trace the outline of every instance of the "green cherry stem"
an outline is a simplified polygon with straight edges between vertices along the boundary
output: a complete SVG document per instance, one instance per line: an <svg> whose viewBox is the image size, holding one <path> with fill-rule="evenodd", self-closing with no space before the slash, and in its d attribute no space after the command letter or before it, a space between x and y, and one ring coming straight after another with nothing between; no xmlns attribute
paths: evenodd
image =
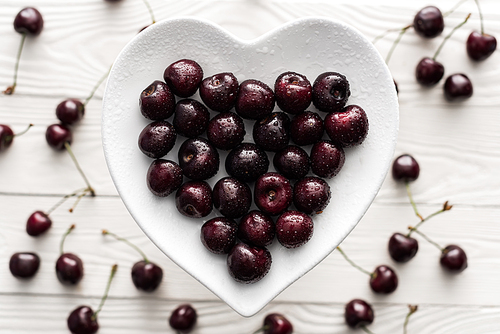
<svg viewBox="0 0 500 334"><path fill-rule="evenodd" d="M451 14L457 9L464 3L468 1L469 0L462 0L460 1L453 7L448 11L444 13L443 12L443 17L445 17Z"/></svg>
<svg viewBox="0 0 500 334"><path fill-rule="evenodd" d="M71 213L73 212L80 201L83 197L89 193L93 194L92 193L92 188L87 187L87 188L84 189L82 193L78 194L77 199L76 199L74 204L73 205L68 211Z"/></svg>
<svg viewBox="0 0 500 334"><path fill-rule="evenodd" d="M349 258L347 256L343 250L339 247L337 247L337 250L341 253L348 263L362 272L370 276L370 278L373 274L366 270L356 264Z"/></svg>
<svg viewBox="0 0 500 334"><path fill-rule="evenodd" d="M89 188L82 188L70 194L66 195L61 199L53 206L47 211L44 213L48 216L56 209L61 205L68 199L79 194Z"/></svg>
<svg viewBox="0 0 500 334"><path fill-rule="evenodd" d="M12 141L14 137L21 136L25 134L33 125L34 127L34 124L29 124L27 128L24 130L20 132L10 136L6 136L5 139L7 141Z"/></svg>
<svg viewBox="0 0 500 334"><path fill-rule="evenodd" d="M455 31L461 27L467 22L471 15L470 13L469 13L463 22L453 28L452 30L443 40L436 51L432 59L435 60L436 60L436 58L439 54L444 45L448 39L452 36Z"/></svg>
<svg viewBox="0 0 500 334"><path fill-rule="evenodd" d="M116 264L112 266L111 273L109 277L108 282L106 287L105 292L102 298L97 310L95 311L91 317L92 320L96 320L97 318L98 313L101 311L104 304L108 296L108 295L113 277L114 277L118 267L118 265Z"/></svg>
<svg viewBox="0 0 500 334"><path fill-rule="evenodd" d="M269 329L269 327L271 326L268 325L264 326L260 328L251 334L255 334L262 333Z"/></svg>
<svg viewBox="0 0 500 334"><path fill-rule="evenodd" d="M111 70L111 66L106 73L101 77L92 90L89 96L84 100L83 105L86 106L90 100L91 100L95 93L102 83L108 76Z"/></svg>
<svg viewBox="0 0 500 334"><path fill-rule="evenodd" d="M416 225L414 227L410 228L410 232L407 235L407 237L410 237L412 232L417 232L418 228L425 222L432 218L433 217L446 211L450 211L453 206L448 204L448 201L446 201L443 205L442 209L435 212L424 218L422 218L419 214L419 217L421 217L421 221Z"/></svg>
<svg viewBox="0 0 500 334"><path fill-rule="evenodd" d="M406 334L407 334L407 324L408 326L410 316L415 313L418 309L418 305L408 305L409 309L409 311L405 318L405 319L403 327L403 333Z"/></svg>
<svg viewBox="0 0 500 334"><path fill-rule="evenodd" d="M71 232L75 227L75 226L73 223L65 233L62 238L61 242L60 243L60 255L64 254L63 248L66 238Z"/></svg>
<svg viewBox="0 0 500 334"><path fill-rule="evenodd" d="M414 211L416 216L420 218L421 220L425 220L424 219L420 214L418 211L416 204L413 199L412 193L410 187L409 182L405 182L405 184L407 192L409 199Z"/></svg>
<svg viewBox="0 0 500 334"><path fill-rule="evenodd" d="M435 242L427 236L418 230L410 226L411 227L408 227L410 230L418 234L424 238L427 241L433 245L437 248L442 252L444 251L444 248L439 245L439 244Z"/></svg>
<svg viewBox="0 0 500 334"><path fill-rule="evenodd" d="M365 326L361 326L360 329L361 329L365 332L369 334L375 334Z"/></svg>
<svg viewBox="0 0 500 334"><path fill-rule="evenodd" d="M27 34L23 32L21 42L18 50L15 67L14 72L13 84L6 89L6 90L2 92L7 95L12 95L14 92L17 85L17 80L19 65L20 59Z"/></svg>
<svg viewBox="0 0 500 334"><path fill-rule="evenodd" d="M391 48L388 53L385 61L386 63L387 64L388 64L396 47L399 43L401 39L408 29L412 27L414 25L409 25L403 28L402 28L398 36L391 47Z"/></svg>
<svg viewBox="0 0 500 334"><path fill-rule="evenodd" d="M374 44L386 36L390 33L395 32L401 32L402 29L405 29L403 28L397 28L395 29L389 29L384 32L381 34L377 36L373 39L372 44Z"/></svg>
<svg viewBox="0 0 500 334"><path fill-rule="evenodd" d="M152 22L152 24L155 24L156 23L153 11L148 1L147 0L143 0L143 1L147 8L150 14Z"/></svg>
<svg viewBox="0 0 500 334"><path fill-rule="evenodd" d="M119 236L106 230L102 230L102 234L105 235L109 235L113 237L117 240L121 241L125 243L137 251L143 258L146 263L149 263L149 261L146 256L144 252L139 248L135 245L126 239Z"/></svg>
<svg viewBox="0 0 500 334"><path fill-rule="evenodd" d="M475 0L475 2L477 6L480 19L481 31L481 35L484 35L484 30L483 17L482 12L480 7L479 2L478 0Z"/></svg>
<svg viewBox="0 0 500 334"><path fill-rule="evenodd" d="M87 184L87 188L89 189L91 196L95 197L95 192L93 188L91 186L88 180L80 166L73 152L72 151L70 144L67 142L64 143L66 149L70 155L77 169L83 178L86 184Z"/></svg>

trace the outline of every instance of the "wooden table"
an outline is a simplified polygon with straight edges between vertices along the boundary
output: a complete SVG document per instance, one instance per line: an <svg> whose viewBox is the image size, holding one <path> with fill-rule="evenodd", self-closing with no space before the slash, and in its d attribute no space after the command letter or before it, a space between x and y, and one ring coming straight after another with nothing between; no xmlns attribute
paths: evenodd
<svg viewBox="0 0 500 334"><path fill-rule="evenodd" d="M369 269L385 263L395 267L400 279L398 290L389 296L374 295L369 289L366 276L356 271L336 252L285 291L261 312L252 318L241 317L161 253L140 230L128 213L114 188L104 160L101 141L101 101L104 88L100 87L88 105L84 120L74 127L73 149L98 194L95 198L84 197L74 213L68 213L72 200L50 215L55 223L48 233L38 238L29 237L25 231L26 218L35 210L47 210L64 195L84 186L68 154L52 150L44 140L45 128L57 121L54 111L58 103L68 97L85 98L99 78L105 73L123 46L144 26L150 23L148 11L141 1L124 0L116 4L100 0L0 0L0 87L10 86L20 37L12 28L13 17L25 6L36 6L44 15L45 27L40 37L27 39L20 66L18 88L13 96L0 96L1 122L20 132L29 122L36 125L0 156L0 267L0 333L67 333L66 318L72 309L81 304L98 305L112 263L120 265L107 302L99 318L102 333L173 333L166 322L170 313L179 303L190 302L198 309L199 319L195 333L250 333L259 327L268 312L282 312L294 323L296 333L354 333L343 323L344 304L354 298L362 298L373 304L377 318L370 328L374 333L401 333L408 304L419 304L419 310L411 319L408 333L500 333L500 224L500 53L496 53L483 63L472 63L465 53L465 41L471 30L480 28L476 5L470 0L445 19L446 27L443 36L425 41L409 30L396 49L389 64L400 90L400 131L396 153L410 152L421 164L421 176L411 185L417 205L424 215L438 210L447 199L454 208L426 223L421 230L443 245L456 243L466 249L470 266L460 275L445 274L439 264L439 251L420 238L420 250L415 259L404 265L394 264L387 252L387 242L391 234L418 222L407 199L404 187L388 177L373 204L357 227L343 244L344 250L362 266ZM405 27L428 1L327 1L257 0L209 1L149 0L158 20L187 15L211 20L241 38L251 39L295 18L321 15L346 21L372 39L388 29ZM442 95L442 83L432 89L421 88L415 81L414 68L422 57L432 55L446 34L470 12L472 16L468 23L451 37L438 58L445 66L446 74L465 72L474 83L474 97L462 103L447 103ZM127 246L99 235L103 227L128 238L139 246L164 269L164 281L157 292L150 294L138 292L130 280L130 266L141 258ZM80 255L85 265L85 277L77 287L62 287L53 273L60 237L72 222L78 227L67 239L66 250ZM7 269L10 255L18 251L36 251L43 260L35 279L27 281L16 280ZM481 0L486 31L500 38L500 3L496 0ZM393 33L375 44L382 55L386 55L397 33ZM454 6L455 1L442 0L434 2L445 12Z"/></svg>

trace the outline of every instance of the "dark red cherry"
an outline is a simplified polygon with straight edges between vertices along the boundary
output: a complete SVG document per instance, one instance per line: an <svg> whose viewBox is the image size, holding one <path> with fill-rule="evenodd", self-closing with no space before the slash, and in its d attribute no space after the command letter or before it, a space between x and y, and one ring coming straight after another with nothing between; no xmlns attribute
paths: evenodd
<svg viewBox="0 0 500 334"><path fill-rule="evenodd" d="M273 111L275 104L275 99L274 94L271 88L263 82L252 79L241 82L236 100L235 109L238 115L246 119L258 120L268 115Z"/></svg>
<svg viewBox="0 0 500 334"><path fill-rule="evenodd" d="M195 61L188 59L182 59L173 63L166 68L164 72L164 79L174 94L180 97L186 98L195 94L203 78L203 71L200 65Z"/></svg>
<svg viewBox="0 0 500 334"><path fill-rule="evenodd" d="M97 332L99 328L98 324L97 319L94 315L94 311L88 306L80 306L71 312L67 320L67 324L69 329L71 333L76 334L93 334Z"/></svg>
<svg viewBox="0 0 500 334"><path fill-rule="evenodd" d="M218 149L227 150L233 149L242 142L246 134L245 125L241 117L232 112L224 112L218 114L211 119L208 124L207 135L208 140Z"/></svg>
<svg viewBox="0 0 500 334"><path fill-rule="evenodd" d="M149 261L143 261L138 262L134 264L131 271L131 275L133 283L137 289L144 291L149 292L155 291L161 283L163 276L163 270L157 265Z"/></svg>
<svg viewBox="0 0 500 334"><path fill-rule="evenodd" d="M183 184L176 192L176 206L179 212L184 215L191 218L201 218L206 216L211 213L213 205L212 196L212 190L206 181L190 181Z"/></svg>
<svg viewBox="0 0 500 334"><path fill-rule="evenodd" d="M328 114L325 118L324 123L326 132L332 141L341 145L344 147L351 147L361 145L367 136L369 128L368 118L365 111L360 107L356 105L349 105L339 112L333 112Z"/></svg>
<svg viewBox="0 0 500 334"><path fill-rule="evenodd" d="M264 150L276 152L284 148L288 145L290 137L289 131L290 121L288 115L282 112L275 112L254 123L253 130L253 138L255 143Z"/></svg>
<svg viewBox="0 0 500 334"><path fill-rule="evenodd" d="M12 143L15 136L12 129L7 125L0 124L0 152L5 150L9 147L10 147Z"/></svg>
<svg viewBox="0 0 500 334"><path fill-rule="evenodd" d="M392 166L392 175L395 181L400 181L407 182L411 181L415 181L419 176L420 168L418 163L412 156L407 154L403 154L395 159Z"/></svg>
<svg viewBox="0 0 500 334"><path fill-rule="evenodd" d="M253 210L241 218L238 229L237 235L240 240L248 244L260 247L264 247L268 246L273 242L275 235L275 225L271 217L261 211Z"/></svg>
<svg viewBox="0 0 500 334"><path fill-rule="evenodd" d="M313 234L313 229L314 225L312 219L307 214L293 210L285 212L279 216L276 222L276 235L279 242L286 248L297 248L307 243L311 238Z"/></svg>
<svg viewBox="0 0 500 334"><path fill-rule="evenodd" d="M468 266L466 253L464 251L461 247L454 245L447 245L442 251L440 262L441 266L451 272L455 273L459 273L465 270Z"/></svg>
<svg viewBox="0 0 500 334"><path fill-rule="evenodd" d="M41 211L36 211L31 214L27 221L26 228L27 233L31 236L37 236L42 234L48 230L52 226L52 222L48 215Z"/></svg>
<svg viewBox="0 0 500 334"><path fill-rule="evenodd" d="M53 124L48 127L46 131L46 140L49 146L57 150L61 150L65 149L65 143L71 144L72 140L72 134L71 130L67 126L60 124Z"/></svg>
<svg viewBox="0 0 500 334"><path fill-rule="evenodd" d="M304 177L309 172L310 168L310 161L309 157L305 151L301 148L297 146L293 145L289 145L275 154L273 160L273 164L277 171L289 179L300 179Z"/></svg>
<svg viewBox="0 0 500 334"><path fill-rule="evenodd" d="M80 100L76 99L67 99L58 104L56 108L56 115L59 120L64 124L69 125L75 124L83 118L85 110L85 106Z"/></svg>
<svg viewBox="0 0 500 334"><path fill-rule="evenodd" d="M160 158L164 156L172 149L175 144L177 136L175 129L172 124L166 121L156 121L147 125L141 132L139 136L138 143L140 150L147 156L151 158Z"/></svg>
<svg viewBox="0 0 500 334"><path fill-rule="evenodd" d="M201 84L199 92L202 99L206 106L215 111L222 112L230 111L234 107L236 100L239 86L237 78L231 73L226 72L224 73L220 73L204 79Z"/></svg>
<svg viewBox="0 0 500 334"><path fill-rule="evenodd" d="M468 54L470 58L476 61L481 61L486 59L493 54L497 46L497 42L495 37L491 35L486 34L482 34L474 30L469 36L466 43L466 49Z"/></svg>
<svg viewBox="0 0 500 334"><path fill-rule="evenodd" d="M195 100L189 99L183 99L176 103L174 118L173 119L173 125L177 131L177 133L186 137L193 138L198 137L206 131L210 118L210 114L207 108L201 103Z"/></svg>
<svg viewBox="0 0 500 334"><path fill-rule="evenodd" d="M430 87L436 85L442 78L444 74L444 66L440 63L430 58L424 57L418 64L416 68L416 76L417 82L424 86Z"/></svg>
<svg viewBox="0 0 500 334"><path fill-rule="evenodd" d="M371 305L363 300L359 299L355 299L347 303L345 307L345 311L344 316L346 322L349 327L354 328L358 328L369 325L373 322L374 318L374 313Z"/></svg>
<svg viewBox="0 0 500 334"><path fill-rule="evenodd" d="M404 235L400 233L394 233L391 237L389 241L388 246L389 253L392 259L397 262L403 263L407 262L413 258L416 254L418 250L418 241L415 239Z"/></svg>
<svg viewBox="0 0 500 334"><path fill-rule="evenodd" d="M246 183L242 182L235 178L231 177L226 177L219 180L213 187L213 203L215 208L223 215L228 218L237 218L242 216L247 213L252 203L252 194L250 188Z"/></svg>
<svg viewBox="0 0 500 334"><path fill-rule="evenodd" d="M330 187L326 181L317 177L305 177L295 183L293 193L293 200L294 204L298 210L307 214L320 214L325 209L329 202L331 196Z"/></svg>
<svg viewBox="0 0 500 334"><path fill-rule="evenodd" d="M443 16L441 12L437 7L433 6L429 6L422 9L415 15L413 25L416 33L421 36L425 38L433 38L441 34L444 29L444 21Z"/></svg>
<svg viewBox="0 0 500 334"><path fill-rule="evenodd" d="M254 195L254 202L260 210L270 215L277 215L285 211L292 203L293 190L289 180L281 174L273 172L269 172L260 176L255 182Z"/></svg>
<svg viewBox="0 0 500 334"><path fill-rule="evenodd" d="M293 142L298 145L302 146L309 145L313 144L319 141L323 137L324 129L324 124L322 119L316 112L306 111L297 115L292 119L290 127L290 136Z"/></svg>
<svg viewBox="0 0 500 334"><path fill-rule="evenodd" d="M180 147L178 153L179 166L182 168L184 175L193 180L205 180L214 176L219 171L219 154L216 148L204 138L189 138Z"/></svg>
<svg viewBox="0 0 500 334"><path fill-rule="evenodd" d="M264 318L263 327L259 330L253 333L255 334L259 333L268 334L293 334L293 326L291 323L283 314L273 313L268 315Z"/></svg>
<svg viewBox="0 0 500 334"><path fill-rule="evenodd" d="M175 97L174 95L166 83L156 80L141 92L139 100L140 111L145 118L152 120L164 120L172 116L175 110Z"/></svg>
<svg viewBox="0 0 500 334"><path fill-rule="evenodd" d="M330 141L320 141L312 147L310 156L311 162L311 169L313 173L321 177L327 178L331 178L337 175L340 171L344 164L345 160L345 155L344 151L341 146Z"/></svg>
<svg viewBox="0 0 500 334"><path fill-rule="evenodd" d="M278 107L283 111L292 114L299 114L308 108L312 100L312 86L309 80L304 75L293 72L285 72L278 76L275 82L275 96Z"/></svg>
<svg viewBox="0 0 500 334"><path fill-rule="evenodd" d="M197 313L195 309L191 305L187 304L184 304L179 306L174 310L170 316L169 321L170 326L174 329L183 334L191 332L195 325L197 321Z"/></svg>
<svg viewBox="0 0 500 334"><path fill-rule="evenodd" d="M153 161L148 169L146 179L148 188L154 195L164 197L169 195L181 186L183 179L183 175L182 170L176 162L168 160L160 159Z"/></svg>
<svg viewBox="0 0 500 334"><path fill-rule="evenodd" d="M9 268L12 275L18 278L30 278L34 276L38 270L40 265L40 259L38 255L34 253L28 252L24 252L22 253L16 253L11 256L9 263Z"/></svg>
<svg viewBox="0 0 500 334"><path fill-rule="evenodd" d="M60 282L64 284L70 285L74 285L78 283L83 278L84 272L83 263L81 259L77 255L70 253L65 253L60 256L56 262L56 271L57 277Z"/></svg>
<svg viewBox="0 0 500 334"><path fill-rule="evenodd" d="M453 74L448 77L445 82L444 87L444 94L447 100L453 102L459 102L465 100L469 98L473 95L473 88L472 84L470 80L466 75L462 74Z"/></svg>
<svg viewBox="0 0 500 334"><path fill-rule="evenodd" d="M245 284L255 283L261 280L269 272L272 262L271 253L265 248L251 246L243 243L237 243L229 253L227 259L227 264L230 275L238 282Z"/></svg>
<svg viewBox="0 0 500 334"><path fill-rule="evenodd" d="M319 75L316 79L313 85L313 96L312 100L315 107L319 110L325 112L336 112L342 110L346 104L350 94L350 86L346 77L340 73L334 72L326 72Z"/></svg>
<svg viewBox="0 0 500 334"><path fill-rule="evenodd" d="M236 240L236 234L239 226L231 219L224 217L215 217L204 223L201 229L200 237L203 244L210 252L217 254L227 254L234 247Z"/></svg>
<svg viewBox="0 0 500 334"><path fill-rule="evenodd" d="M21 10L16 16L14 20L14 28L16 32L29 35L36 36L40 34L42 30L44 25L44 21L42 16L40 12L36 9L31 7L28 7Z"/></svg>
<svg viewBox="0 0 500 334"><path fill-rule="evenodd" d="M232 150L230 152L226 158L225 164L225 168L228 174L244 182L249 182L254 181L261 175L267 172L269 165L269 160L267 154L253 143L242 143Z"/></svg>
<svg viewBox="0 0 500 334"><path fill-rule="evenodd" d="M396 274L393 269L388 266L384 265L379 265L381 266L376 267L375 271L371 275L370 281L370 286L373 291L377 293L386 294L391 293L395 291L398 285L398 278Z"/></svg>

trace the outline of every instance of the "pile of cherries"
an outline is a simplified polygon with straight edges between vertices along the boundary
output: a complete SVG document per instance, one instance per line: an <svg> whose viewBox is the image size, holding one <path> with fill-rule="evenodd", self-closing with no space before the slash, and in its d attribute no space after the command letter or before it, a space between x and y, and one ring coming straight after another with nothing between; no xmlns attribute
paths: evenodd
<svg viewBox="0 0 500 334"><path fill-rule="evenodd" d="M368 134L368 120L365 111L357 105L346 106L350 93L349 82L343 74L329 71L318 76L312 85L305 75L293 72L282 73L275 81L274 91L265 83L252 79L241 82L230 72L218 73L205 78L201 66L193 60L182 59L169 65L164 72L164 81L155 81L141 92L139 102L141 114L151 121L140 133L138 142L141 152L154 159L147 172L147 186L156 196L167 196L175 191L176 207L181 214L193 218L206 217L215 207L222 216L208 220L201 228L201 240L208 250L216 254L227 254L227 266L232 277L240 283L255 283L266 275L271 265L271 255L267 248L276 236L281 245L287 248L296 248L308 242L314 233L312 215L321 213L330 201L330 188L324 178L331 178L338 174L345 161L344 148L360 145ZM212 189L206 180L218 174L220 162L218 150L229 151L224 165L228 176L217 181ZM162 159L174 146L178 134L187 137L178 150L178 162ZM252 132L254 142L243 142L246 132L244 119L254 121ZM270 163L267 152L274 152L273 164L277 172L268 172ZM306 110L312 103L319 111L327 113L324 120L318 113ZM252 193L248 182L254 182L253 200L259 210L250 210L252 203ZM312 145L310 155L303 149L303 145ZM198 91L202 102L190 98ZM218 113L211 119L209 109ZM275 113L275 103L282 110ZM323 140L325 130L330 140ZM307 176L310 169L317 176ZM174 115L172 123L166 120ZM289 145L290 139L297 145ZM183 183L184 176L190 179ZM234 221L240 217L239 225ZM176 102L176 96L183 98ZM289 209L293 202L295 209ZM278 216L275 223L272 216Z"/></svg>

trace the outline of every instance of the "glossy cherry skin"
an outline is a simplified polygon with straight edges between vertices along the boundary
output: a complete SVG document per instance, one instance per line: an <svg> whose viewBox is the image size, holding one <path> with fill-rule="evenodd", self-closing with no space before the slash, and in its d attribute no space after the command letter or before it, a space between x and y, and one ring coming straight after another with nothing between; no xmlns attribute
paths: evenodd
<svg viewBox="0 0 500 334"><path fill-rule="evenodd" d="M16 253L11 256L9 263L9 268L12 275L18 278L30 278L34 276L38 270L40 265L40 259L38 255L34 253L28 252L22 253Z"/></svg>
<svg viewBox="0 0 500 334"><path fill-rule="evenodd" d="M473 95L473 87L471 81L466 75L458 73L460 74L454 74L449 76L446 80L444 86L444 94L447 100L451 102L459 102L465 100L469 98Z"/></svg>
<svg viewBox="0 0 500 334"><path fill-rule="evenodd" d="M308 154L301 148L297 146L293 145L289 145L275 154L273 160L273 164L277 171L289 179L300 179L304 177L309 172L310 168L310 160Z"/></svg>
<svg viewBox="0 0 500 334"><path fill-rule="evenodd" d="M323 179L316 177L306 177L296 182L294 186L293 197L293 202L298 210L307 214L320 214L327 206L330 200L331 193L329 184Z"/></svg>
<svg viewBox="0 0 500 334"><path fill-rule="evenodd" d="M493 54L497 46L497 42L495 37L491 35L486 34L482 34L474 30L469 36L466 43L466 49L469 57L476 61L481 61L486 59Z"/></svg>
<svg viewBox="0 0 500 334"><path fill-rule="evenodd" d="M71 144L72 140L72 133L70 129L66 126L61 124L53 124L48 127L46 131L46 140L50 147L54 148L56 150L61 150L65 149L65 143Z"/></svg>
<svg viewBox="0 0 500 334"><path fill-rule="evenodd" d="M44 22L43 17L37 9L30 7L28 7L21 10L16 16L14 20L14 28L16 32L33 36L36 36L40 34L43 28Z"/></svg>
<svg viewBox="0 0 500 334"><path fill-rule="evenodd" d="M131 275L133 283L137 289L144 291L149 292L155 291L161 283L163 276L163 270L157 265L151 262L141 261L135 263L131 271Z"/></svg>
<svg viewBox="0 0 500 334"><path fill-rule="evenodd" d="M293 334L293 326L287 318L281 314L276 313L272 313L267 315L264 319L263 328L263 334Z"/></svg>
<svg viewBox="0 0 500 334"><path fill-rule="evenodd" d="M180 97L186 98L195 94L203 78L203 71L200 65L193 60L187 59L182 59L173 63L166 68L164 72L164 79L174 94Z"/></svg>
<svg viewBox="0 0 500 334"><path fill-rule="evenodd" d="M214 176L219 171L219 154L216 148L209 142L205 139L200 137L201 138L191 138L186 140L179 148L178 155L179 166L182 168L184 175L193 180L205 180Z"/></svg>
<svg viewBox="0 0 500 334"><path fill-rule="evenodd" d="M261 211L270 215L277 215L285 211L292 203L293 190L289 180L281 174L273 172L269 172L260 176L255 182L254 195L254 202Z"/></svg>
<svg viewBox="0 0 500 334"><path fill-rule="evenodd" d="M88 306L80 306L71 312L67 320L67 324L69 329L71 333L76 334L93 334L97 332L99 328L97 318L93 317L94 311Z"/></svg>
<svg viewBox="0 0 500 334"><path fill-rule="evenodd" d="M14 134L12 129L7 125L0 124L0 152L5 150L10 147L13 141L15 135Z"/></svg>
<svg viewBox="0 0 500 334"><path fill-rule="evenodd" d="M235 109L238 115L246 119L251 119L258 120L268 115L273 111L275 104L275 99L274 94L271 88L263 82L252 79L241 82L236 100Z"/></svg>
<svg viewBox="0 0 500 334"><path fill-rule="evenodd" d="M184 215L191 218L201 218L207 216L212 210L213 205L212 196L212 190L206 181L190 181L183 184L176 192L176 206L179 212Z"/></svg>
<svg viewBox="0 0 500 334"><path fill-rule="evenodd" d="M78 283L83 277L84 273L83 262L79 257L74 254L70 253L65 253L60 256L56 262L56 271L57 277L61 283L68 285L74 285Z"/></svg>
<svg viewBox="0 0 500 334"><path fill-rule="evenodd" d="M285 212L279 216L276 222L276 235L279 242L286 248L297 248L307 243L312 238L314 226L312 219L304 213L293 210Z"/></svg>
<svg viewBox="0 0 500 334"><path fill-rule="evenodd" d="M266 153L256 145L252 143L242 143L235 148L227 155L225 163L225 168L228 174L244 182L249 182L254 181L261 175L267 172L269 165L269 160Z"/></svg>
<svg viewBox="0 0 500 334"><path fill-rule="evenodd" d="M235 178L231 177L226 177L219 180L213 187L213 203L215 208L223 215L228 218L237 218L242 216L247 213L252 203L252 194L250 188L246 183L242 182Z"/></svg>
<svg viewBox="0 0 500 334"><path fill-rule="evenodd" d="M416 71L416 76L417 82L426 87L431 87L437 84L442 78L444 74L444 66L440 63L430 58L425 57L417 64Z"/></svg>
<svg viewBox="0 0 500 334"><path fill-rule="evenodd" d="M208 126L210 118L210 114L207 108L201 103L195 100L189 99L184 99L177 102L173 120L173 124L178 134L191 138L194 138L199 136L205 132Z"/></svg>
<svg viewBox="0 0 500 334"><path fill-rule="evenodd" d="M170 316L169 321L170 326L174 329L181 333L187 333L191 332L195 325L197 321L197 314L195 309L191 305L187 304L184 304L179 306L174 310Z"/></svg>
<svg viewBox="0 0 500 334"><path fill-rule="evenodd" d="M166 155L174 147L177 136L175 129L172 124L166 121L156 121L147 125L140 133L138 141L138 146L142 153L151 158L160 158Z"/></svg>
<svg viewBox="0 0 500 334"><path fill-rule="evenodd" d="M209 251L215 254L228 254L235 244L236 240L236 234L239 226L231 219L224 217L215 217L204 223L201 229L200 237L203 244Z"/></svg>
<svg viewBox="0 0 500 334"><path fill-rule="evenodd" d="M41 211L36 211L31 214L27 221L26 228L27 233L31 236L37 236L42 234L48 230L52 226L52 222L48 215Z"/></svg>
<svg viewBox="0 0 500 334"><path fill-rule="evenodd" d="M227 259L227 264L230 275L239 283L247 284L256 283L266 276L271 267L272 260L270 252L265 248L251 246L243 243L237 243L229 253Z"/></svg>
<svg viewBox="0 0 500 334"><path fill-rule="evenodd" d="M391 237L389 241L388 246L389 253L392 259L397 262L404 263L409 261L415 256L418 251L418 241L415 239L404 235L400 233L394 233Z"/></svg>
<svg viewBox="0 0 500 334"><path fill-rule="evenodd" d="M392 166L392 175L394 180L398 181L407 182L414 181L419 177L420 168L418 163L412 156L407 154L403 154L395 159Z"/></svg>
<svg viewBox="0 0 500 334"><path fill-rule="evenodd" d="M369 125L368 118L366 112L360 107L356 105L350 105L338 112L333 112L328 114L325 118L324 123L326 132L332 141L341 145L344 147L351 147L361 145L368 135Z"/></svg>
<svg viewBox="0 0 500 334"><path fill-rule="evenodd" d="M273 242L275 235L275 225L271 217L263 212L257 210L253 210L241 218L237 233L238 238L242 241L248 244L260 247L264 247L268 246Z"/></svg>
<svg viewBox="0 0 500 334"><path fill-rule="evenodd" d="M298 145L302 146L314 144L319 141L323 137L324 129L324 123L322 118L316 112L306 111L297 115L292 119L290 127L290 136L293 142Z"/></svg>
<svg viewBox="0 0 500 334"><path fill-rule="evenodd" d="M159 159L152 162L147 172L147 176L146 180L148 188L154 195L161 197L165 197L169 195L181 186L183 179L183 175L182 170L176 162L162 159Z"/></svg>
<svg viewBox="0 0 500 334"><path fill-rule="evenodd" d="M140 95L139 101L140 111L145 118L152 120L164 120L170 117L174 113L176 104L174 95L166 83L156 80L143 90Z"/></svg>
<svg viewBox="0 0 500 334"><path fill-rule="evenodd" d="M288 145L290 137L289 132L290 120L287 114L282 112L275 112L254 123L252 135L255 143L264 150L276 152L284 148Z"/></svg>
<svg viewBox="0 0 500 334"><path fill-rule="evenodd" d="M237 78L232 73L224 72L225 73L220 73L204 79L201 84L199 92L202 99L206 106L215 111L222 112L230 111L234 106L236 101L239 85Z"/></svg>
<svg viewBox="0 0 500 334"><path fill-rule="evenodd" d="M441 12L437 7L433 6L429 6L422 9L415 15L413 25L416 33L422 37L427 38L433 38L441 34L444 29L444 21L443 16Z"/></svg>
<svg viewBox="0 0 500 334"><path fill-rule="evenodd" d="M316 79L313 85L313 96L312 100L315 107L319 110L325 112L336 112L342 110L346 104L350 94L350 86L346 77L340 73L334 72L326 72L319 75Z"/></svg>
<svg viewBox="0 0 500 334"><path fill-rule="evenodd" d="M76 99L67 99L58 104L56 108L56 115L59 120L64 124L69 125L75 124L83 118L85 110L85 106L80 100Z"/></svg>
<svg viewBox="0 0 500 334"><path fill-rule="evenodd" d="M275 96L278 107L283 111L292 114L299 114L308 108L312 100L312 86L307 77L301 74L293 72L286 72L279 75L275 82Z"/></svg>
<svg viewBox="0 0 500 334"><path fill-rule="evenodd" d="M396 274L393 269L385 265L377 266L375 270L371 275L370 281L370 286L372 290L376 293L387 294L391 293L395 291L398 285L398 278Z"/></svg>
<svg viewBox="0 0 500 334"><path fill-rule="evenodd" d="M447 270L454 273L459 273L465 270L468 266L466 254L463 249L458 246L454 245L447 245L443 250L441 255L440 262L441 266Z"/></svg>
<svg viewBox="0 0 500 334"><path fill-rule="evenodd" d="M341 146L330 141L320 141L312 147L310 156L311 162L311 169L313 173L321 177L327 178L331 178L335 176L339 173L343 166L345 161L345 155L344 151Z"/></svg>
<svg viewBox="0 0 500 334"><path fill-rule="evenodd" d="M232 112L224 112L216 115L209 121L207 131L207 138L216 148L224 150L229 150L234 148L242 142L246 134L245 125L241 117Z"/></svg>
<svg viewBox="0 0 500 334"><path fill-rule="evenodd" d="M373 322L374 318L374 313L371 305L364 301L360 299L355 299L347 303L345 307L345 311L344 316L346 322L349 327L354 328L358 328L369 325Z"/></svg>

